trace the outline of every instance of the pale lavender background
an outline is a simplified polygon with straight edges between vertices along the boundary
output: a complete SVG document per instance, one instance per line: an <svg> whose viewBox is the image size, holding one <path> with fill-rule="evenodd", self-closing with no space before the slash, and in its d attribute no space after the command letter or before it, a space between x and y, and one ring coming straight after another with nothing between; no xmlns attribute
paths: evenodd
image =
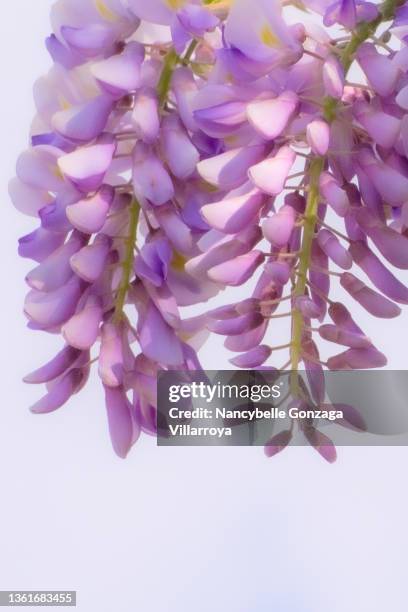
<svg viewBox="0 0 408 612"><path fill-rule="evenodd" d="M63 410L44 418L31 416L27 409L41 391L22 385L21 376L49 357L55 345L55 338L46 339L26 330L20 308L25 290L22 279L28 267L16 257L16 238L31 229L32 223L11 209L5 188L18 152L25 146L26 135L33 112L31 89L33 80L50 65L42 42L48 30L49 0L3 0L0 27L2 78L1 188L2 192L2 348L1 352L2 404L0 419L0 589L77 589L80 612L328 612L402 612L406 610L407 495L405 477L408 449L366 448L340 449L338 463L330 467L308 448L294 448L272 461L265 460L260 449L157 449L154 440L143 440L125 463L115 458L110 449L100 388L93 382ZM390 357L391 368L406 368L407 312L399 321L369 323L368 330ZM213 367L225 365L224 356L213 343L205 352L205 362Z"/></svg>

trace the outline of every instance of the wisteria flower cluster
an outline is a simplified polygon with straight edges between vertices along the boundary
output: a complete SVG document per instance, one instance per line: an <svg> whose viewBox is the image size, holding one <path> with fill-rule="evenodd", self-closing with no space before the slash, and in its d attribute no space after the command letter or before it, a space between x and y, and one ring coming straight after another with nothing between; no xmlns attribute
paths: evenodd
<svg viewBox="0 0 408 612"><path fill-rule="evenodd" d="M54 63L49 73L35 84L36 117L32 128L31 147L20 156L9 192L17 209L38 219L39 227L19 241L19 255L37 262L25 279L30 289L24 306L30 329L62 335L61 351L48 363L25 378L27 383L47 383L47 394L31 408L35 414L57 410L85 385L94 361L104 388L110 433L115 453L124 458L142 432L156 434L156 376L160 370L200 370L197 352L210 333L225 336L225 346L236 355L230 360L235 368L267 368L272 352L286 347L297 400L304 403L296 373L302 367L310 374L312 400L317 406L324 402L323 368L334 370L384 367L386 359L358 325L345 305L330 298L332 279L373 316L383 319L399 316L401 304L408 304L408 290L393 273L391 268L408 269L408 8L402 0L386 0L381 4L357 0L58 0L51 10L53 33L45 42ZM285 347L271 347L265 340L268 327L284 316L291 317L291 335ZM256 285L242 300L211 309L207 303L227 287L245 287L255 277ZM325 435L309 427L308 438L327 460L333 460L335 452ZM285 432L269 442L266 451L270 457L290 442L291 432ZM333 344L335 354L323 363L317 337ZM183 307L201 304L201 315L183 317Z"/></svg>

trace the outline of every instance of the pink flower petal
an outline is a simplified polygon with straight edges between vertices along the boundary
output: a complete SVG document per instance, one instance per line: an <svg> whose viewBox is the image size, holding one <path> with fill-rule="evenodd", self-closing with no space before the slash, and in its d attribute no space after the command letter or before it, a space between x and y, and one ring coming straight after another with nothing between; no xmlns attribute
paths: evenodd
<svg viewBox="0 0 408 612"><path fill-rule="evenodd" d="M234 259L218 265L212 268L208 272L208 276L210 279L223 285L238 286L244 283L251 277L254 272L264 260L264 254L260 251L254 250L247 254L239 256Z"/></svg>
<svg viewBox="0 0 408 612"><path fill-rule="evenodd" d="M85 246L72 256L70 260L70 264L72 269L79 277L87 282L93 282L100 278L104 270L111 246L111 241L106 236L101 235L97 237L92 245Z"/></svg>
<svg viewBox="0 0 408 612"><path fill-rule="evenodd" d="M208 158L198 163L197 169L202 178L209 183L226 190L233 189L243 184L247 179L247 175L249 168L259 161L262 157L264 152L264 147L260 145L241 148L233 149L219 155Z"/></svg>
<svg viewBox="0 0 408 612"><path fill-rule="evenodd" d="M97 193L89 198L83 199L71 205L66 208L66 214L69 220L78 230L88 234L96 233L101 230L104 224L114 196L114 191L112 187L106 185L101 187Z"/></svg>
<svg viewBox="0 0 408 612"><path fill-rule="evenodd" d="M158 101L156 92L151 90L140 91L136 96L132 113L132 123L134 126L136 132L142 140L148 144L152 144L158 137L160 126L160 120L158 106Z"/></svg>
<svg viewBox="0 0 408 612"><path fill-rule="evenodd" d="M296 219L296 211L290 206L284 205L279 211L268 218L266 220L263 224L262 229L264 236L271 244L277 247L284 247L289 241L293 231Z"/></svg>
<svg viewBox="0 0 408 612"><path fill-rule="evenodd" d="M271 438L265 445L264 450L265 454L269 459L285 449L289 444L292 438L292 432L289 430L285 430L280 432Z"/></svg>
<svg viewBox="0 0 408 612"><path fill-rule="evenodd" d="M29 319L43 327L52 329L68 320L74 313L83 288L80 280L73 276L71 280L56 290L49 292L42 292L35 290L30 291L26 297L24 311Z"/></svg>
<svg viewBox="0 0 408 612"><path fill-rule="evenodd" d="M267 140L272 140L279 136L283 131L292 115L296 109L298 104L298 97L293 91L285 91L276 98L267 100L257 100L247 105L247 117L252 126Z"/></svg>
<svg viewBox="0 0 408 612"><path fill-rule="evenodd" d="M321 120L315 120L308 124L306 134L308 143L311 147L312 151L315 155L322 156L326 155L329 147L330 137L330 130L329 126L325 121Z"/></svg>
<svg viewBox="0 0 408 612"><path fill-rule="evenodd" d="M257 216L264 202L263 194L257 190L254 190L244 195L222 200L205 206L201 208L201 214L210 226L223 232L229 234L235 234L245 229Z"/></svg>
<svg viewBox="0 0 408 612"><path fill-rule="evenodd" d="M199 153L191 141L187 133L175 116L169 116L164 119L162 123L162 141L163 153L168 165L174 176L182 180L187 178L195 172L197 164L200 158Z"/></svg>
<svg viewBox="0 0 408 612"><path fill-rule="evenodd" d="M136 198L142 201L147 199L153 204L157 206L161 206L173 198L174 194L174 187L170 176L164 167L162 163L148 147L142 143L138 143L134 149L133 158L133 185Z"/></svg>
<svg viewBox="0 0 408 612"><path fill-rule="evenodd" d="M395 318L401 313L401 309L393 302L384 297L365 285L365 284L350 273L343 273L340 281L343 288L372 315L381 318Z"/></svg>
<svg viewBox="0 0 408 612"><path fill-rule="evenodd" d="M100 96L77 106L73 106L66 110L60 111L54 114L52 118L52 126L54 130L66 138L76 142L88 142L95 139L104 130L109 116L113 108L113 102L111 98L104 96Z"/></svg>
<svg viewBox="0 0 408 612"><path fill-rule="evenodd" d="M68 344L74 347L83 350L91 349L97 338L99 333L99 327L102 319L103 313L100 299L91 295L87 300L82 310L73 316L62 328L62 334Z"/></svg>
<svg viewBox="0 0 408 612"><path fill-rule="evenodd" d="M80 148L73 152L59 158L58 165L62 173L81 191L85 193L95 191L101 186L104 176L112 161L116 146L111 136L104 136L97 143L87 147Z"/></svg>
<svg viewBox="0 0 408 612"><path fill-rule="evenodd" d="M31 412L38 414L43 414L52 412L56 410L66 403L70 398L79 388L84 380L85 374L84 370L77 368L72 369L53 385L45 396L42 398L31 407Z"/></svg>
<svg viewBox="0 0 408 612"><path fill-rule="evenodd" d="M270 195L277 195L281 193L283 189L288 176L296 158L296 153L288 146L282 146L275 155L253 166L249 170L249 176L256 187Z"/></svg>
<svg viewBox="0 0 408 612"><path fill-rule="evenodd" d="M139 321L139 341L145 355L157 363L169 366L182 366L184 359L181 344L173 329L165 322L161 314L154 304L150 302L144 315Z"/></svg>
<svg viewBox="0 0 408 612"><path fill-rule="evenodd" d="M269 346L265 345L261 345L257 347L237 356L230 360L231 363L237 367L245 369L251 369L260 366L268 359L272 352L272 350Z"/></svg>
<svg viewBox="0 0 408 612"><path fill-rule="evenodd" d="M108 420L110 436L115 453L121 458L125 459L131 448L133 441L133 422L131 414L131 405L123 388L121 387L112 388L105 385L105 397Z"/></svg>
<svg viewBox="0 0 408 612"><path fill-rule="evenodd" d="M80 351L70 346L65 346L52 360L40 368L23 378L24 382L30 384L39 384L51 381L57 378L69 369L79 357Z"/></svg>
<svg viewBox="0 0 408 612"><path fill-rule="evenodd" d="M84 244L84 238L78 234L74 233L67 242L57 249L35 268L27 274L26 279L27 284L33 289L40 291L49 292L57 289L68 282L72 275L72 270L70 264L70 259Z"/></svg>
<svg viewBox="0 0 408 612"><path fill-rule="evenodd" d="M117 98L119 98L137 89L140 83L140 70L144 57L144 49L142 45L136 42L132 42L127 44L122 54L113 56L92 65L91 71L101 87L108 93Z"/></svg>
<svg viewBox="0 0 408 612"><path fill-rule="evenodd" d="M102 326L101 337L101 346L99 358L99 365L98 369L99 375L103 383L107 387L121 387L124 375L124 365L122 329L113 323L106 323Z"/></svg>

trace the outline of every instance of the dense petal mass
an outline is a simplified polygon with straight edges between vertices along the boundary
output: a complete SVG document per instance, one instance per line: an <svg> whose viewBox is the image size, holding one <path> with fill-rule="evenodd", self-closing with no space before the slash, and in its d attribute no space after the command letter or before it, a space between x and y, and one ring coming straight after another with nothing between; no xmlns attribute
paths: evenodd
<svg viewBox="0 0 408 612"><path fill-rule="evenodd" d="M47 394L31 409L38 414L56 410L84 387L94 361L105 396L109 430L115 453L124 459L142 432L162 436L163 424L157 417L157 377L160 371L185 370L201 380L206 352L198 353L206 342L223 336L232 367L274 373L290 369L292 405L306 410L326 406L325 369L355 370L384 367L387 358L373 343L384 338L368 338L359 325L358 314L385 319L397 317L408 300L408 289L396 269L408 270L408 19L406 7L396 0L377 3L360 0L307 0L303 3L261 0L55 0L51 10L52 31L45 43L53 65L34 85L35 116L27 150L20 155L9 191L15 207L38 223L19 240L18 255L36 262L25 278L29 288L24 307L29 329L58 336L64 343L55 357L25 378L29 384L47 384ZM329 462L336 460L335 445L308 416L298 421L303 438ZM266 442L265 454L271 457L290 444L295 427L290 423ZM361 431L367 429L352 406L340 403L345 412L338 425ZM340 353L327 359L326 350L338 345ZM350 310L338 300L352 300Z"/></svg>

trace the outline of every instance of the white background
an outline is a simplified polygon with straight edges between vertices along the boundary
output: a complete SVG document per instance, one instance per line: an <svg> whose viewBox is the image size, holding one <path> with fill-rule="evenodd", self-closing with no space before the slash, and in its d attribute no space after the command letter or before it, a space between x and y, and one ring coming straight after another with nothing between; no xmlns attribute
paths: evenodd
<svg viewBox="0 0 408 612"><path fill-rule="evenodd" d="M407 493L406 484L407 448L340 448L338 464L328 466L309 448L295 448L272 460L265 460L261 449L158 449L153 439L142 440L124 463L113 455L108 438L102 394L95 381L58 413L43 417L29 415L28 408L38 397L41 390L23 385L20 378L53 355L55 338L46 339L26 330L21 308L25 290L23 279L29 265L17 258L16 239L32 229L32 221L13 211L6 189L18 153L26 146L29 125L34 112L31 93L33 81L50 66L43 42L48 30L49 0L15 0L2 3L0 47L1 69L1 237L2 287L0 458L0 589L77 589L80 612L328 612L402 612L406 610ZM407 313L399 321L372 322L368 331L390 358L390 367L406 368ZM224 356L212 344L205 350L204 363L216 367L225 366Z"/></svg>

